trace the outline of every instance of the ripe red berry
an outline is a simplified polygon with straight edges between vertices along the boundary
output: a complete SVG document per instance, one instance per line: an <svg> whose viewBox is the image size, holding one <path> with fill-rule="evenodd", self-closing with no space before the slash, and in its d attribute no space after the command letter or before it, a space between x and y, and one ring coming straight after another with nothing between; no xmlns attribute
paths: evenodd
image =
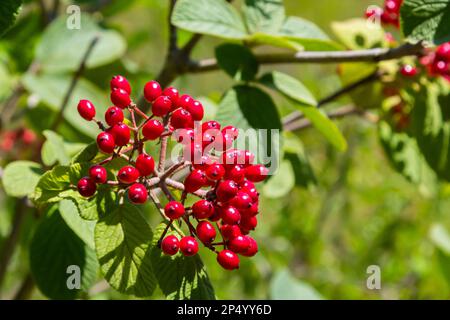
<svg viewBox="0 0 450 320"><path fill-rule="evenodd" d="M202 132L213 129L220 130L221 126L217 121L211 120L212 121L207 121L202 124Z"/></svg>
<svg viewBox="0 0 450 320"><path fill-rule="evenodd" d="M101 132L97 137L97 144L100 150L105 153L112 153L114 150L115 146L115 142L113 136L109 133L105 132Z"/></svg>
<svg viewBox="0 0 450 320"><path fill-rule="evenodd" d="M95 182L91 179L87 177L84 177L80 179L77 185L78 192L84 197L89 197L93 195L96 191L96 186Z"/></svg>
<svg viewBox="0 0 450 320"><path fill-rule="evenodd" d="M183 107L191 114L194 121L200 121L203 119L204 115L204 110L203 106L199 101L195 100L193 100L191 104L190 102L187 106Z"/></svg>
<svg viewBox="0 0 450 320"><path fill-rule="evenodd" d="M177 89L173 87L169 87L165 89L164 89L162 93L162 95L169 97L172 103L172 107L171 111L175 110L177 108L179 101L178 103L179 97L179 93Z"/></svg>
<svg viewBox="0 0 450 320"><path fill-rule="evenodd" d="M247 193L251 198L253 202L254 202L258 201L259 195L259 194L254 184L250 181L249 181L245 180L247 181L242 181L239 185L240 190Z"/></svg>
<svg viewBox="0 0 450 320"><path fill-rule="evenodd" d="M213 162L213 160L209 157L211 156L204 154L206 155L202 155L197 159L192 159L194 160L192 164L193 164L194 169L197 169L205 171ZM201 153L201 150L200 151Z"/></svg>
<svg viewBox="0 0 450 320"><path fill-rule="evenodd" d="M144 97L148 102L152 102L162 94L162 90L160 84L156 81L150 81L146 83L144 87Z"/></svg>
<svg viewBox="0 0 450 320"><path fill-rule="evenodd" d="M127 79L124 77L120 75L115 75L117 76L113 76L110 82L110 86L111 90L118 89L122 89L128 93L129 94L131 94L131 87Z"/></svg>
<svg viewBox="0 0 450 320"><path fill-rule="evenodd" d="M123 122L124 118L124 116L123 111L119 108L115 106L111 106L113 107L108 108L106 112L105 113L105 118L106 122L109 126L113 126L116 124Z"/></svg>
<svg viewBox="0 0 450 320"><path fill-rule="evenodd" d="M243 236L248 239L249 244L248 248L244 251L240 253L242 255L247 257L251 257L255 255L258 251L258 246L256 241L251 237L247 235L246 236Z"/></svg>
<svg viewBox="0 0 450 320"><path fill-rule="evenodd" d="M441 59L445 61L450 61L450 42L446 42L438 47L436 51L436 55L438 59Z"/></svg>
<svg viewBox="0 0 450 320"><path fill-rule="evenodd" d="M148 197L148 195L146 187L142 184L138 183L135 183L129 187L128 192L128 196L131 202L135 203L136 204L141 204L145 203Z"/></svg>
<svg viewBox="0 0 450 320"><path fill-rule="evenodd" d="M214 144L214 148L218 151L220 151L225 152L225 151L230 149L233 145L235 138L231 135L230 134L221 132L220 135L216 136L216 138Z"/></svg>
<svg viewBox="0 0 450 320"><path fill-rule="evenodd" d="M235 237L230 239L228 242L228 248L234 252L236 253L240 253L245 252L248 248L250 244L250 241L245 236L241 235Z"/></svg>
<svg viewBox="0 0 450 320"><path fill-rule="evenodd" d="M128 184L134 183L139 177L139 172L135 167L128 165L121 168L118 173L118 180L123 183Z"/></svg>
<svg viewBox="0 0 450 320"><path fill-rule="evenodd" d="M401 74L406 77L414 77L417 73L417 68L411 65L407 64L405 65L403 65L400 70Z"/></svg>
<svg viewBox="0 0 450 320"><path fill-rule="evenodd" d="M196 229L197 235L197 236L203 243L208 244L213 242L216 236L216 231L214 227L210 222L206 221L200 221L197 225Z"/></svg>
<svg viewBox="0 0 450 320"><path fill-rule="evenodd" d="M214 214L214 207L213 205L210 201L203 199L194 203L192 207L192 212L195 218L198 219L206 219L210 217Z"/></svg>
<svg viewBox="0 0 450 320"><path fill-rule="evenodd" d="M108 131L114 138L115 144L118 146L123 146L127 145L130 140L130 136L131 132L129 127L126 124L122 123L117 123L108 130Z"/></svg>
<svg viewBox="0 0 450 320"><path fill-rule="evenodd" d="M173 235L168 235L170 236L166 236L162 241L161 246L162 251L167 255L174 255L179 251L180 245L179 241L177 237Z"/></svg>
<svg viewBox="0 0 450 320"><path fill-rule="evenodd" d="M180 240L180 251L186 256L191 256L195 255L198 251L198 244L194 237L188 236L184 237Z"/></svg>
<svg viewBox="0 0 450 320"><path fill-rule="evenodd" d="M169 97L165 96L158 96L160 97L156 98L152 105L152 113L156 116L162 117L169 113L172 107L172 103Z"/></svg>
<svg viewBox="0 0 450 320"><path fill-rule="evenodd" d="M126 108L127 107L131 104L131 99L129 93L124 90L120 88L116 89L111 90L110 98L112 103L116 106L122 109Z"/></svg>
<svg viewBox="0 0 450 320"><path fill-rule="evenodd" d="M184 146L183 155L186 161L190 161L194 164L194 168L199 165L202 165L203 157L203 150L202 145L194 142L191 143Z"/></svg>
<svg viewBox="0 0 450 320"><path fill-rule="evenodd" d="M95 117L96 111L94 105L88 100L80 100L77 106L78 113L79 113L81 117L88 121L90 121Z"/></svg>
<svg viewBox="0 0 450 320"><path fill-rule="evenodd" d="M89 170L89 175L90 179L96 183L100 183L101 184L106 183L107 179L107 172L106 170L103 166L99 165L93 165L95 166L91 166Z"/></svg>
<svg viewBox="0 0 450 320"><path fill-rule="evenodd" d="M252 165L246 168L245 171L245 175L247 179L255 183L264 181L266 178L268 174L268 170L265 166L258 164L256 165Z"/></svg>
<svg viewBox="0 0 450 320"><path fill-rule="evenodd" d="M435 61L431 66L432 73L437 74L443 74L446 72L448 72L450 65L450 63L442 60L440 61Z"/></svg>
<svg viewBox="0 0 450 320"><path fill-rule="evenodd" d="M245 170L242 165L236 165L226 168L228 169L226 173L225 178L226 179L232 180L238 183L244 180L245 176Z"/></svg>
<svg viewBox="0 0 450 320"><path fill-rule="evenodd" d="M200 170L193 170L185 179L184 183L186 192L192 193L198 190L202 187L206 185L208 181L207 180L205 172Z"/></svg>
<svg viewBox="0 0 450 320"><path fill-rule="evenodd" d="M230 180L226 180L221 182L220 182L217 188L216 193L218 200L222 202L226 202L230 200L236 195L239 190L237 185L234 181Z"/></svg>
<svg viewBox="0 0 450 320"><path fill-rule="evenodd" d="M221 180L222 178L225 174L225 168L220 164L216 163L209 165L205 172L208 179L215 181Z"/></svg>
<svg viewBox="0 0 450 320"><path fill-rule="evenodd" d="M248 232L255 229L257 225L257 218L254 216L243 216L241 219L240 224L241 225L239 225L242 231Z"/></svg>
<svg viewBox="0 0 450 320"><path fill-rule="evenodd" d="M171 117L171 125L175 128L173 129L186 128L192 128L193 126L192 124L193 120L191 115L187 110L183 109L178 109L173 112L173 113Z"/></svg>
<svg viewBox="0 0 450 320"><path fill-rule="evenodd" d="M181 128L174 131L174 136L176 139L178 143L186 144L190 144L191 143L194 141L194 135L195 133L193 129L187 128L189 129Z"/></svg>
<svg viewBox="0 0 450 320"><path fill-rule="evenodd" d="M227 270L231 270L238 269L239 267L239 258L235 253L230 250L225 249L220 252L217 256L217 260L220 265L225 269Z"/></svg>
<svg viewBox="0 0 450 320"><path fill-rule="evenodd" d="M177 106L178 108L182 108L187 110L194 101L194 99L189 95L185 94L180 97L179 97Z"/></svg>
<svg viewBox="0 0 450 320"><path fill-rule="evenodd" d="M236 237L240 235L241 235L241 231L238 225L235 225L223 224L220 228L222 236L223 236L224 240L228 240Z"/></svg>
<svg viewBox="0 0 450 320"><path fill-rule="evenodd" d="M240 191L236 194L236 196L230 200L230 204L239 210L248 210L252 205L252 200L248 194L244 192Z"/></svg>
<svg viewBox="0 0 450 320"><path fill-rule="evenodd" d="M209 130L205 132L204 132L202 136L202 146L205 150L206 147L214 142L217 136L217 134L219 134L221 133L217 130ZM214 147L214 145L210 146L213 147ZM218 132L213 132L216 131Z"/></svg>
<svg viewBox="0 0 450 320"><path fill-rule="evenodd" d="M164 128L163 124L159 121L155 119L151 119L153 120L150 120L144 125L142 129L142 133L145 138L149 140L154 140L160 137L163 132L164 132Z"/></svg>
<svg viewBox="0 0 450 320"><path fill-rule="evenodd" d="M152 174L153 174L154 170L155 164L153 157L149 155L142 153L136 159L136 168L139 172L141 176L148 176Z"/></svg>
<svg viewBox="0 0 450 320"><path fill-rule="evenodd" d="M236 139L238 137L239 131L236 127L229 125L230 126L226 126L221 130L222 134L226 134L230 136L234 139Z"/></svg>
<svg viewBox="0 0 450 320"><path fill-rule="evenodd" d="M166 204L164 211L166 215L169 219L174 220L181 218L185 213L185 209L182 203L181 203L177 201L171 201Z"/></svg>
<svg viewBox="0 0 450 320"><path fill-rule="evenodd" d="M210 221L215 222L219 221L222 217L222 213L223 213L222 207L215 205L214 208L214 213L207 219Z"/></svg>
<svg viewBox="0 0 450 320"><path fill-rule="evenodd" d="M240 213L235 207L231 206L225 206L227 207L221 208L221 216L223 223L232 225L239 224L239 223L241 219L241 215Z"/></svg>

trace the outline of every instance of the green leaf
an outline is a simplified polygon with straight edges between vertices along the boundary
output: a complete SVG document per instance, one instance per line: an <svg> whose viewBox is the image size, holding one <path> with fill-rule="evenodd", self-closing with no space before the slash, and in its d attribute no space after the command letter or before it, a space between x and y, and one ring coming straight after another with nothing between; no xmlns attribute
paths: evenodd
<svg viewBox="0 0 450 320"><path fill-rule="evenodd" d="M262 32L265 33L276 33L281 27L285 19L285 12L284 5L282 0L245 0L243 7L244 18L248 29L250 33Z"/></svg>
<svg viewBox="0 0 450 320"><path fill-rule="evenodd" d="M342 50L341 46L330 39L320 28L313 23L300 17L288 17L284 23L278 34L283 35L286 39L298 44L308 51L327 51Z"/></svg>
<svg viewBox="0 0 450 320"><path fill-rule="evenodd" d="M383 120L379 124L379 135L381 143L388 157L395 169L411 182L417 184L425 193L430 194L434 193L436 186L436 176L428 165L419 149L419 148L415 139L405 133L399 132L395 132L391 126Z"/></svg>
<svg viewBox="0 0 450 320"><path fill-rule="evenodd" d="M341 22L333 22L331 25L332 30L341 42L350 49L366 49L386 46L385 33L382 27L368 22L366 19L356 18Z"/></svg>
<svg viewBox="0 0 450 320"><path fill-rule="evenodd" d="M22 197L31 195L40 178L44 171L41 166L37 163L29 161L16 161L7 165L4 170L2 180L3 186L6 192L9 196L18 197Z"/></svg>
<svg viewBox="0 0 450 320"><path fill-rule="evenodd" d="M110 188L109 186L105 185L98 185L96 194L92 197L88 198L83 197L79 194L75 194L69 197L71 201L73 201L76 207L81 218L87 220L98 220L112 211L117 207L117 193Z"/></svg>
<svg viewBox="0 0 450 320"><path fill-rule="evenodd" d="M104 30L99 27L89 15L82 14L80 20L80 29L72 29L68 27L69 19L74 19L74 17L69 18L64 15L56 19L44 32L41 40L36 49L36 59L43 70L47 72L56 72L73 71L77 70L86 51L92 41L97 35L99 39L86 62L86 67L91 68L107 64L119 58L125 53L126 47L126 42L118 32L109 30Z"/></svg>
<svg viewBox="0 0 450 320"><path fill-rule="evenodd" d="M266 164L270 161L275 169L278 163L279 157L280 142L281 138L279 134L282 126L278 112L274 103L270 96L265 92L257 87L246 85L238 85L229 90L222 99L216 116L216 120L227 125L233 125L240 129L240 135L236 142L240 148L244 148L254 153L257 157L257 162ZM262 130L248 130L250 129L265 129L269 131Z"/></svg>
<svg viewBox="0 0 450 320"><path fill-rule="evenodd" d="M246 38L246 42L250 43L252 45L270 45L276 47L291 49L297 51L302 51L306 48L297 40L292 40L285 36L276 34L255 33Z"/></svg>
<svg viewBox="0 0 450 320"><path fill-rule="evenodd" d="M156 246L159 239L164 231L167 224L162 222L155 230L153 238L152 259L152 263L159 286L168 299L179 300L211 300L215 299L215 295L214 290L207 274L206 269L198 255L191 257L185 257L180 252L173 256L168 256L163 254L160 248ZM172 234L179 235L170 231L167 234Z"/></svg>
<svg viewBox="0 0 450 320"><path fill-rule="evenodd" d="M120 292L138 297L147 297L152 294L156 286L157 281L153 272L151 260L151 251L152 231L144 218L140 210L137 206L129 204L123 204L97 222L95 229L95 243L97 256L101 266L101 270L105 278L112 287Z"/></svg>
<svg viewBox="0 0 450 320"><path fill-rule="evenodd" d="M401 27L403 34L411 40L416 41L425 40L433 43L437 45L445 42L450 41L450 0L404 0L401 9Z"/></svg>
<svg viewBox="0 0 450 320"><path fill-rule="evenodd" d="M79 151L78 153L74 155L71 161L72 165L74 163L93 162L95 163L100 162L105 159L109 157L109 155L102 153L100 153L96 142L92 142Z"/></svg>
<svg viewBox="0 0 450 320"><path fill-rule="evenodd" d="M64 118L75 128L81 132L91 137L96 137L99 131L96 123L83 121L77 110L77 105L79 100L88 98L95 106L97 114L104 114L110 103L107 99L108 95L97 87L85 79L81 78L78 81L64 112ZM62 74L45 74L35 75L28 73L23 76L22 81L27 90L35 94L46 103L55 111L59 111L62 105L66 93L70 86L71 80L71 76Z"/></svg>
<svg viewBox="0 0 450 320"><path fill-rule="evenodd" d="M295 184L295 175L294 170L291 163L287 160L283 160L277 170L274 174L264 185L262 189L265 197L270 198L281 198L285 196L294 188Z"/></svg>
<svg viewBox="0 0 450 320"><path fill-rule="evenodd" d="M192 32L211 35L223 38L234 39L244 39L247 35L247 31L239 13L226 0L179 0L175 5L171 19L171 22L178 27Z"/></svg>
<svg viewBox="0 0 450 320"><path fill-rule="evenodd" d="M33 196L33 200L39 207L48 203L59 202L61 199L79 196L76 190L76 186L79 180L87 171L90 165L85 163L81 164L77 163L69 166L64 166L60 165L56 166L51 170L44 173L37 183Z"/></svg>
<svg viewBox="0 0 450 320"><path fill-rule="evenodd" d="M46 129L43 133L47 140L43 145L41 152L41 157L44 164L48 166L51 166L57 162L63 165L67 165L70 159L65 148L64 141L62 137L54 132Z"/></svg>
<svg viewBox="0 0 450 320"><path fill-rule="evenodd" d="M30 245L30 265L32 274L35 281L41 292L48 297L52 299L75 299L79 295L80 291L87 291L96 279L98 265L94 251L77 236L68 226L62 218L55 205L42 220L34 235ZM76 289L69 289L67 284L71 282L69 277L75 273L68 272L68 266L79 266L81 273L80 290Z"/></svg>
<svg viewBox="0 0 450 320"><path fill-rule="evenodd" d="M322 300L323 298L319 292L310 285L295 278L286 269L276 273L274 277L271 282L270 288L271 298L275 300Z"/></svg>
<svg viewBox="0 0 450 320"><path fill-rule="evenodd" d="M252 53L247 47L237 44L232 44L228 43L216 47L215 52L218 64L224 71L234 79L238 81L248 81L253 80L258 71L259 65L256 59Z"/></svg>
<svg viewBox="0 0 450 320"><path fill-rule="evenodd" d="M429 236L434 245L445 253L445 254L450 255L450 235L446 229L442 224L435 224L430 228L429 235Z"/></svg>
<svg viewBox="0 0 450 320"><path fill-rule="evenodd" d="M315 99L306 87L298 80L286 74L276 71L266 74L260 80L263 84L281 93L293 103L303 113L305 117L309 119L316 129L320 131L330 143L334 145L338 150L343 151L348 147L345 139L335 123L328 118L327 115L316 107L317 103Z"/></svg>
<svg viewBox="0 0 450 320"><path fill-rule="evenodd" d="M2 0L2 3L0 7L0 36L2 36L14 23L20 7L23 1L19 0Z"/></svg>
<svg viewBox="0 0 450 320"><path fill-rule="evenodd" d="M93 249L95 248L94 241L94 234L95 222L83 220L79 215L77 206L70 200L66 199L59 202L58 206L61 216L66 223L75 234L85 243L91 248Z"/></svg>

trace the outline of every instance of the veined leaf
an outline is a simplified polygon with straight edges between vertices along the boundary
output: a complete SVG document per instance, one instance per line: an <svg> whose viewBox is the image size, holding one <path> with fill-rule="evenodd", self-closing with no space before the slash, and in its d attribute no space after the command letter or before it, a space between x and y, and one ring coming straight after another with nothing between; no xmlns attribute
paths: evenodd
<svg viewBox="0 0 450 320"><path fill-rule="evenodd" d="M9 196L18 197L30 196L33 192L35 187L44 171L40 164L34 162L28 161L16 161L12 162L5 167L3 174L2 181L5 191Z"/></svg>

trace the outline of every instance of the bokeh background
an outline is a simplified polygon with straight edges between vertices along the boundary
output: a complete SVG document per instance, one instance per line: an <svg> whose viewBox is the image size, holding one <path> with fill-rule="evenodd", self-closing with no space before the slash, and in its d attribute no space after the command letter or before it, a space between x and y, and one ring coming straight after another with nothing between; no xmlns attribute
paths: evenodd
<svg viewBox="0 0 450 320"><path fill-rule="evenodd" d="M314 129L302 130L298 135L303 143L305 153L310 161L317 183L304 186L298 179L294 188L281 197L263 194L262 211L255 237L260 245L260 252L254 259L246 259L238 272L224 272L215 262L215 257L204 249L201 253L218 297L222 299L312 298L335 299L444 299L450 297L450 238L445 230L450 230L450 185L442 184L431 191L410 183L391 167L378 140L377 126L354 116L337 121L350 146L345 153L338 152ZM119 31L127 41L127 50L121 61L95 69L88 70L86 77L98 86L106 90L108 83L104 80L116 73L123 73L137 86L155 77L163 64L167 42L167 0L136 0L132 1L115 1L105 6L99 0L99 9L92 12L102 25ZM29 67L42 27L38 1L29 1L20 14L17 25L0 41L0 90L4 101L12 80ZM367 6L374 4L380 5L382 1L350 0L285 0L287 14L310 19L333 37L329 23L362 16ZM340 87L335 65L285 65L276 68L299 78L320 98ZM222 71L203 74L182 76L173 84L181 90L216 101L233 82ZM28 217L20 235L19 250L14 254L1 290L3 298L10 298L29 268L27 246L36 223L33 217ZM0 246L10 230L14 200L5 196L0 189ZM219 40L205 36L193 53L196 58L211 57ZM371 265L379 265L381 272L381 290L370 290L366 287L367 269ZM86 298L95 299L128 298L100 284ZM29 125L38 135L43 130L24 114L22 119L15 119L6 126ZM292 111L292 107L283 105L284 101L277 101L282 115ZM67 139L76 142L88 142L87 138L68 134ZM15 157L4 153L0 161L2 167ZM344 98L326 107L332 109L347 102ZM180 31L180 42L187 41L189 33ZM37 289L32 292L31 298L44 298ZM60 10L62 14L69 1L62 1ZM20 103L25 105L30 97L26 95ZM153 298L164 298L158 291ZM32 151L26 149L24 157Z"/></svg>

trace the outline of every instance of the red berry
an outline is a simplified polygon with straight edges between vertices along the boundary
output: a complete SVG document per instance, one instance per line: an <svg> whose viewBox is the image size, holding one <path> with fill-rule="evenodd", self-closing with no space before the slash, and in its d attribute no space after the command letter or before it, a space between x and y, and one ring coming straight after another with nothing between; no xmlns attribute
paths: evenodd
<svg viewBox="0 0 450 320"><path fill-rule="evenodd" d="M192 159L194 160L192 164L193 164L194 169L198 169L201 170L206 171L209 166L213 163L213 160L207 155L203 155L197 159L196 158ZM201 153L201 150L200 151Z"/></svg>
<svg viewBox="0 0 450 320"><path fill-rule="evenodd" d="M234 181L230 180L226 180L221 182L220 182L217 188L216 193L217 197L219 201L224 202L231 200L237 193L239 191L237 185Z"/></svg>
<svg viewBox="0 0 450 320"><path fill-rule="evenodd" d="M194 142L191 143L184 146L183 155L183 156L187 161L191 161L195 167L199 165L203 165L202 161L204 160L203 157L203 150L202 145Z"/></svg>
<svg viewBox="0 0 450 320"><path fill-rule="evenodd" d="M128 184L134 183L139 177L139 172L135 167L128 165L121 168L118 173L118 180L123 183Z"/></svg>
<svg viewBox="0 0 450 320"><path fill-rule="evenodd" d="M131 104L131 99L129 93L124 90L120 88L116 89L111 90L110 98L113 104L118 107L122 109L126 108L127 107Z"/></svg>
<svg viewBox="0 0 450 320"><path fill-rule="evenodd" d="M96 113L96 111L94 105L88 100L80 100L77 106L78 113L79 113L81 117L88 121L90 121L95 117Z"/></svg>
<svg viewBox="0 0 450 320"><path fill-rule="evenodd" d="M257 202L253 202L250 207L245 209L241 209L240 211L243 216L256 216L259 212L259 203Z"/></svg>
<svg viewBox="0 0 450 320"><path fill-rule="evenodd" d="M208 244L213 242L216 236L216 231L214 227L210 222L206 221L200 221L197 226L196 228L197 236L203 243Z"/></svg>
<svg viewBox="0 0 450 320"><path fill-rule="evenodd" d="M171 107L172 107L171 111L175 110L177 108L179 101L178 103L179 97L179 93L177 89L173 87L169 87L163 90L162 95L169 97L172 103Z"/></svg>
<svg viewBox="0 0 450 320"><path fill-rule="evenodd" d="M258 246L256 241L251 237L246 235L247 236L243 236L248 239L249 244L248 248L244 251L240 253L242 255L247 257L251 257L255 255L258 251Z"/></svg>
<svg viewBox="0 0 450 320"><path fill-rule="evenodd" d="M185 179L184 183L186 192L192 193L198 190L207 184L207 180L205 172L200 170L193 170Z"/></svg>
<svg viewBox="0 0 450 320"><path fill-rule="evenodd" d="M449 69L450 63L445 61L441 61L443 60L439 61L436 61L432 63L431 69L434 74L442 74L448 71Z"/></svg>
<svg viewBox="0 0 450 320"><path fill-rule="evenodd" d="M166 204L164 211L166 215L169 219L174 220L181 218L185 213L185 209L182 203L181 203L177 201L171 201Z"/></svg>
<svg viewBox="0 0 450 320"><path fill-rule="evenodd" d="M155 163L153 157L144 153L139 155L136 159L136 167L139 172L141 176L147 176L151 175L154 171Z"/></svg>
<svg viewBox="0 0 450 320"><path fill-rule="evenodd" d="M401 74L406 77L414 77L417 73L417 68L411 65L407 64L405 65L403 65L400 70Z"/></svg>
<svg viewBox="0 0 450 320"><path fill-rule="evenodd" d="M257 225L257 218L253 216L243 216L241 219L240 224L241 225L239 225L242 231L248 232L255 229Z"/></svg>
<svg viewBox="0 0 450 320"><path fill-rule="evenodd" d="M194 121L200 121L203 119L204 115L204 110L203 106L199 101L195 100L193 100L193 102L188 104L186 107L183 107L189 112L190 112Z"/></svg>
<svg viewBox="0 0 450 320"><path fill-rule="evenodd" d="M233 238L228 241L228 248L234 252L236 253L240 253L245 252L248 248L250 244L250 241L245 236L241 235L238 236Z"/></svg>
<svg viewBox="0 0 450 320"><path fill-rule="evenodd" d="M175 128L173 129L186 128L191 128L193 120L191 115L187 110L183 109L178 109L173 112L173 113L171 117L171 125Z"/></svg>
<svg viewBox="0 0 450 320"><path fill-rule="evenodd" d="M244 181L239 184L240 190L247 193L251 198L253 202L254 202L258 201L259 197L259 194L255 186L252 182L245 180L247 181Z"/></svg>
<svg viewBox="0 0 450 320"><path fill-rule="evenodd" d="M148 102L152 102L162 94L162 90L160 84L156 81L150 81L146 83L144 87L144 97Z"/></svg>
<svg viewBox="0 0 450 320"><path fill-rule="evenodd" d="M195 133L193 129L189 129L181 128L174 131L174 135L178 143L187 144L189 144L193 142L194 140L194 135Z"/></svg>
<svg viewBox="0 0 450 320"><path fill-rule="evenodd" d="M195 218L198 219L205 219L211 217L214 213L214 207L213 205L210 201L203 199L194 203L192 207L192 212Z"/></svg>
<svg viewBox="0 0 450 320"><path fill-rule="evenodd" d="M145 138L149 140L154 140L160 137L163 132L164 132L164 128L163 124L159 121L155 119L151 119L153 120L150 120L144 125L142 129L142 133Z"/></svg>
<svg viewBox="0 0 450 320"><path fill-rule="evenodd" d="M438 47L436 51L436 56L440 59L447 61L450 61L450 42L446 42Z"/></svg>
<svg viewBox="0 0 450 320"><path fill-rule="evenodd" d="M119 108L115 106L111 106L113 107L108 108L106 112L105 113L105 118L106 122L109 126L113 126L116 124L123 122L124 118L124 116L123 111Z"/></svg>
<svg viewBox="0 0 450 320"><path fill-rule="evenodd" d="M220 130L221 126L217 121L210 120L212 121L207 121L202 124L202 132L204 132L208 130L215 129Z"/></svg>
<svg viewBox="0 0 450 320"><path fill-rule="evenodd" d="M234 238L240 235L241 235L241 231L238 225L234 225L224 224L220 227L221 233L224 239L227 240Z"/></svg>
<svg viewBox="0 0 450 320"><path fill-rule="evenodd" d="M236 139L238 137L239 131L236 127L232 126L228 125L230 126L226 126L221 130L222 134L226 134L230 136L234 139Z"/></svg>
<svg viewBox="0 0 450 320"><path fill-rule="evenodd" d="M239 210L247 210L251 208L252 204L252 200L248 194L244 192L240 191L239 191L234 198L231 199L230 204Z"/></svg>
<svg viewBox="0 0 450 320"><path fill-rule="evenodd" d="M225 151L230 149L233 145L234 140L233 136L227 133L225 133L221 132L220 135L217 136L214 143L214 148L218 151L220 151L225 152Z"/></svg>
<svg viewBox="0 0 450 320"><path fill-rule="evenodd" d="M379 8L371 8L373 7L366 9L365 14L366 18L377 17L381 16L383 12L383 9Z"/></svg>
<svg viewBox="0 0 450 320"><path fill-rule="evenodd" d="M111 90L118 89L122 89L128 93L129 94L131 94L131 87L127 79L124 77L120 75L115 75L117 76L113 76L110 82L110 86Z"/></svg>
<svg viewBox="0 0 450 320"><path fill-rule="evenodd" d="M109 133L105 132L101 132L97 137L97 144L100 150L104 152L105 153L112 153L114 150L115 146L115 142L113 136Z"/></svg>
<svg viewBox="0 0 450 320"><path fill-rule="evenodd" d="M220 164L215 163L213 164L212 164L207 168L205 172L208 179L215 181L221 180L222 178L225 174L225 168Z"/></svg>
<svg viewBox="0 0 450 320"><path fill-rule="evenodd" d="M207 219L210 221L215 222L219 221L222 217L223 210L221 206L215 205L214 208L214 213Z"/></svg>
<svg viewBox="0 0 450 320"><path fill-rule="evenodd" d="M101 184L106 183L107 179L107 172L106 170L103 166L99 165L93 165L95 166L91 166L89 170L89 175L90 179L96 183L100 183Z"/></svg>
<svg viewBox="0 0 450 320"><path fill-rule="evenodd" d="M117 123L108 130L108 131L114 138L115 144L118 146L123 146L127 145L130 139L130 135L131 133L130 129L126 124L122 123Z"/></svg>
<svg viewBox="0 0 450 320"><path fill-rule="evenodd" d="M152 113L156 116L162 117L169 113L172 107L172 103L169 97L165 96L160 96L153 102L152 107Z"/></svg>
<svg viewBox="0 0 450 320"><path fill-rule="evenodd" d="M244 180L245 176L245 169L241 166L243 165L235 165L233 166L228 168L227 173L226 171L225 179L233 180L234 181L239 183L240 182Z"/></svg>
<svg viewBox="0 0 450 320"><path fill-rule="evenodd" d="M222 163L229 166L238 164L246 166L250 165L254 160L254 155L250 152L247 150L243 150L231 149L229 150L228 150L222 154Z"/></svg>
<svg viewBox="0 0 450 320"><path fill-rule="evenodd" d="M231 270L238 269L239 267L239 258L235 253L230 250L225 249L220 252L217 256L217 260L220 265L225 269L227 270Z"/></svg>
<svg viewBox="0 0 450 320"><path fill-rule="evenodd" d="M194 101L194 99L189 95L185 94L180 97L179 97L177 106L178 108L182 108L187 110Z"/></svg>
<svg viewBox="0 0 450 320"><path fill-rule="evenodd" d="M268 174L268 169L264 166L259 164L257 165L252 165L246 168L245 171L245 175L247 179L255 183L260 182L265 180Z"/></svg>
<svg viewBox="0 0 450 320"><path fill-rule="evenodd" d="M240 213L235 207L231 206L226 206L225 208L221 208L221 216L223 223L232 225L239 224L239 223L241 219L241 215Z"/></svg>
<svg viewBox="0 0 450 320"><path fill-rule="evenodd" d="M96 183L91 179L87 177L84 177L80 179L77 185L78 192L84 197L89 197L93 195L96 191Z"/></svg>
<svg viewBox="0 0 450 320"><path fill-rule="evenodd" d="M385 9L386 10L390 12L397 13L399 12L401 3L397 1L393 0L386 0L384 5Z"/></svg>
<svg viewBox="0 0 450 320"><path fill-rule="evenodd" d="M145 203L148 197L148 195L146 187L142 184L138 183L135 183L129 187L128 192L128 196L131 202L135 203L136 204L141 204Z"/></svg>
<svg viewBox="0 0 450 320"><path fill-rule="evenodd" d="M195 255L198 251L198 244L194 237L188 236L184 237L180 240L180 251L186 256L191 256Z"/></svg>
<svg viewBox="0 0 450 320"><path fill-rule="evenodd" d="M175 255L179 250L180 245L179 241L177 237L173 235L168 235L170 236L166 236L162 241L161 246L162 251L167 255Z"/></svg>
<svg viewBox="0 0 450 320"><path fill-rule="evenodd" d="M205 132L204 132L202 136L202 147L205 148L216 140L217 134L221 134L220 133L218 130L209 130ZM213 131L218 131L216 132ZM214 146L213 144L212 147Z"/></svg>

